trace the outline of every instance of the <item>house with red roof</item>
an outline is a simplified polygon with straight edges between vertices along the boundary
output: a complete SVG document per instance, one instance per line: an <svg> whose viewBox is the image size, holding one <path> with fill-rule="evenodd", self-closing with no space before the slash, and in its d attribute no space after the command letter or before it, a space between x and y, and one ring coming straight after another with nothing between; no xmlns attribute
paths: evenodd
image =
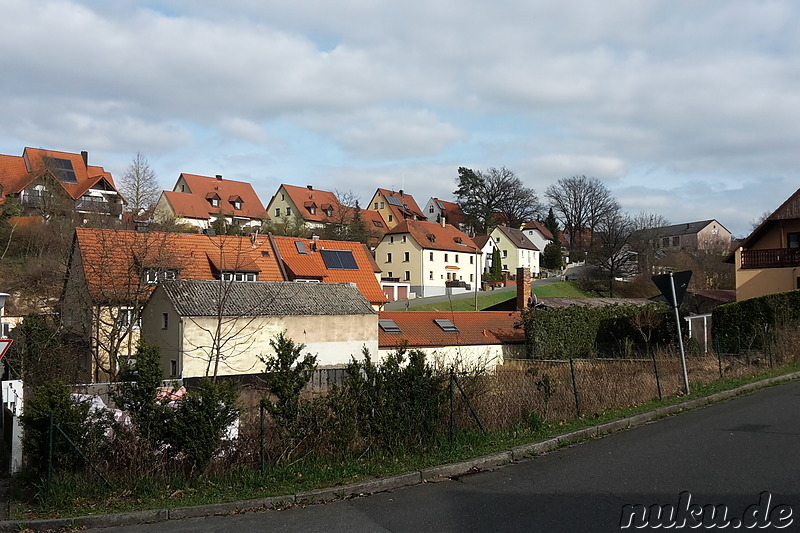
<svg viewBox="0 0 800 533"><path fill-rule="evenodd" d="M538 221L532 221L523 224L521 228L526 237L541 251L543 251L547 245L553 242L553 236L550 230L542 223Z"/></svg>
<svg viewBox="0 0 800 533"><path fill-rule="evenodd" d="M460 311L452 312L430 311L383 311L378 314L379 329L378 334L379 354L382 358L402 346L423 351L434 366L443 369L454 365L460 368L492 368L509 358L525 358L525 332L515 326L520 322L520 312L496 311Z"/></svg>
<svg viewBox="0 0 800 533"><path fill-rule="evenodd" d="M54 215L66 215L76 213L84 216L97 215L121 218L125 200L118 192L112 176L100 166L90 165L88 152L72 153L26 147L22 156L0 155L0 201L5 203L13 200L19 202L24 214L48 217Z"/></svg>
<svg viewBox="0 0 800 533"><path fill-rule="evenodd" d="M115 377L119 368L119 361L134 354L139 336L139 320L142 308L160 281L178 279L217 280L224 284L284 280L282 269L268 235L255 235L248 237L195 234L78 228L75 233L64 289L60 302L64 326L76 343L83 348L79 364L87 380L104 381Z"/></svg>
<svg viewBox="0 0 800 533"><path fill-rule="evenodd" d="M347 283L354 284L372 306L378 311L388 300L379 283L381 271L366 246L358 242L273 236L273 243L284 268L285 279L289 281L317 283Z"/></svg>
<svg viewBox="0 0 800 533"><path fill-rule="evenodd" d="M478 290L480 284L481 262L481 250L466 234L449 224L406 219L385 234L375 251L375 259L383 274L383 280L390 282L409 282L413 296L422 297Z"/></svg>
<svg viewBox="0 0 800 533"><path fill-rule="evenodd" d="M444 218L446 222L455 226L462 231L467 231L466 222L466 217L461 208L458 204L431 197L425 207L423 211L428 220L439 222Z"/></svg>
<svg viewBox="0 0 800 533"><path fill-rule="evenodd" d="M529 268L532 275L538 276L540 271L540 249L530 241L522 230L503 225L499 225L492 231L491 236L500 252L502 265L501 270L514 275L519 267Z"/></svg>
<svg viewBox="0 0 800 533"><path fill-rule="evenodd" d="M227 225L249 228L257 228L269 218L252 185L246 182L225 179L219 174L213 177L182 173L179 177L172 191L163 191L154 209L154 219L159 222L174 221L179 224L192 226L202 229L210 227L211 223L222 218Z"/></svg>
<svg viewBox="0 0 800 533"><path fill-rule="evenodd" d="M386 189L378 188L371 201L370 207L379 213L388 229L393 228L405 220L410 220L425 221L427 218L411 195L407 194L402 190L398 191L394 191Z"/></svg>

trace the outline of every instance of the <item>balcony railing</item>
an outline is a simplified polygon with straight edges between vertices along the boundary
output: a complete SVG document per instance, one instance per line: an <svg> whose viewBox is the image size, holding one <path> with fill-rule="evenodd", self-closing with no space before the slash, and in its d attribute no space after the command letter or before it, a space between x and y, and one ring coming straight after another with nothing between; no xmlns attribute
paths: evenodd
<svg viewBox="0 0 800 533"><path fill-rule="evenodd" d="M741 269L797 267L800 266L800 248L782 248L780 249L770 249L750 250L742 251L742 260Z"/></svg>
<svg viewBox="0 0 800 533"><path fill-rule="evenodd" d="M122 211L122 204L116 203L106 202L98 200L90 200L82 198L75 201L75 207L76 211L106 214L118 216Z"/></svg>

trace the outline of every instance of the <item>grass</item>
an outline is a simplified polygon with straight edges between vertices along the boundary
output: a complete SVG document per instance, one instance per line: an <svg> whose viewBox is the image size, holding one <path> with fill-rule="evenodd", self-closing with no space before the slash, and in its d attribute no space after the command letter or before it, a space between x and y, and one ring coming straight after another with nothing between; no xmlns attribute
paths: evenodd
<svg viewBox="0 0 800 533"><path fill-rule="evenodd" d="M575 282L560 281L552 284L532 287L532 293L538 296L545 297L590 297L590 295L580 289Z"/></svg>
<svg viewBox="0 0 800 533"><path fill-rule="evenodd" d="M475 311L475 297L467 297L453 300L416 306L411 306L406 310L417 311ZM478 299L478 309L481 310L503 302L516 298L516 293L512 291L502 292L496 292L490 291L486 294L479 294Z"/></svg>
<svg viewBox="0 0 800 533"><path fill-rule="evenodd" d="M67 517L151 509L169 508L288 495L310 490L339 486L465 460L590 426L737 387L747 383L800 370L800 363L794 363L750 376L720 380L707 384L693 384L692 395L666 398L662 401L655 400L633 407L616 408L569 420L540 422L536 419L507 428L483 434L472 429L458 431L454 442L450 444L444 436L437 444L408 452L391 455L373 455L344 459L320 459L306 460L290 466L269 467L263 475L257 468L244 468L222 475L213 476L175 477L168 480L142 479L131 485L108 491L92 477L57 476L52 499L47 503L41 501L16 506L12 519L18 520L55 517Z"/></svg>

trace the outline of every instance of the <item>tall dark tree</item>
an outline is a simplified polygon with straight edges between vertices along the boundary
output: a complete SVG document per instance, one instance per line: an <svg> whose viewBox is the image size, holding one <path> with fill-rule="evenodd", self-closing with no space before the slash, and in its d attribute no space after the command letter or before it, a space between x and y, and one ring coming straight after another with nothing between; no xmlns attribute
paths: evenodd
<svg viewBox="0 0 800 533"><path fill-rule="evenodd" d="M498 218L504 221L510 226L518 228L525 222L537 218L541 213L541 205L534 189L526 187L520 178L512 171L504 167L498 168L489 168L485 172L477 171L464 167L458 167L458 188L454 193L457 201L472 227L479 233L489 234L498 223Z"/></svg>
<svg viewBox="0 0 800 533"><path fill-rule="evenodd" d="M564 226L564 231L569 237L570 245L572 249L585 251L591 243L595 229L603 218L618 209L618 204L604 184L596 178L588 178L584 176L576 176L562 179L547 188L545 194L555 211L560 216ZM588 240L583 235L587 229L590 236Z"/></svg>

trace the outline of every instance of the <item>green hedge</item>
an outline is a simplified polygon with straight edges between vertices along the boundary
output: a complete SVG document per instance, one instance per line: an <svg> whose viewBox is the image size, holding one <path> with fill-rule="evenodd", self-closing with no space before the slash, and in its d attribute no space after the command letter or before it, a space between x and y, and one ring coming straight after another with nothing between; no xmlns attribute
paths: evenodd
<svg viewBox="0 0 800 533"><path fill-rule="evenodd" d="M800 289L787 292L767 295L718 306L712 313L712 336L717 351L725 353L738 353L743 350L763 348L774 328L783 326L800 319Z"/></svg>
<svg viewBox="0 0 800 533"><path fill-rule="evenodd" d="M652 345L672 342L675 337L674 320L667 305L655 303L643 306L621 304L597 307L571 306L552 310L538 309L526 310L523 315L522 326L525 330L529 358L570 358L597 355L631 355L630 350L645 351ZM650 316L646 326L638 329L634 323L634 317L638 316Z"/></svg>

